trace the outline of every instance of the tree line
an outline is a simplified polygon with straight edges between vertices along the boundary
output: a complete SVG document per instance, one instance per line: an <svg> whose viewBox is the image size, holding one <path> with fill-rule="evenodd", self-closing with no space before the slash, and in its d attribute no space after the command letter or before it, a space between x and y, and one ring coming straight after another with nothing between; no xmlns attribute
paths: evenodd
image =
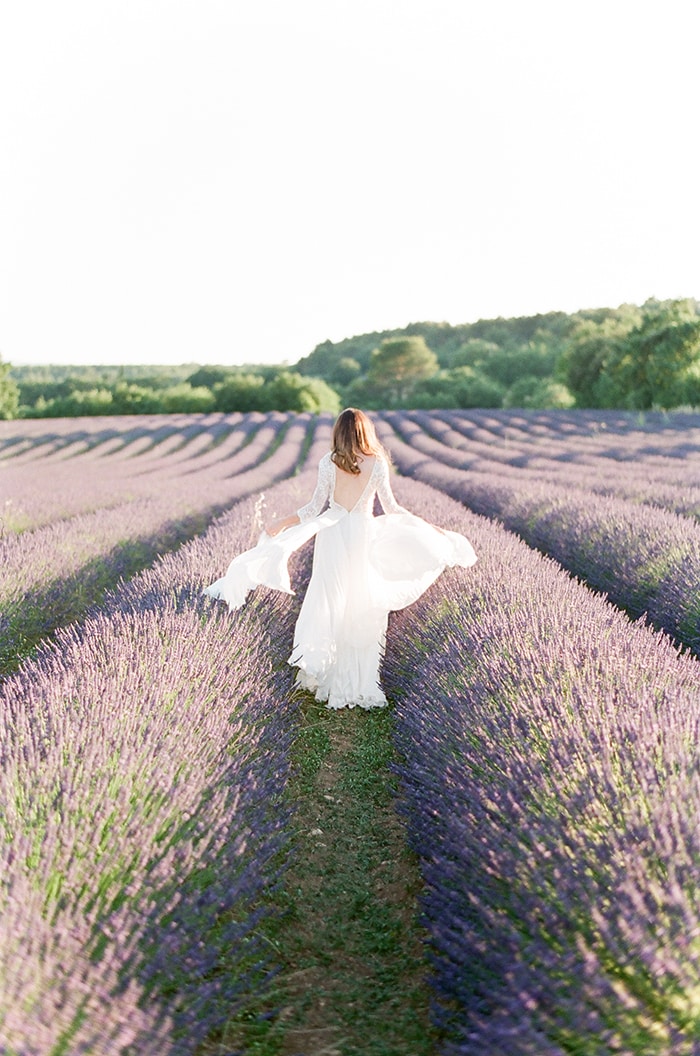
<svg viewBox="0 0 700 1056"><path fill-rule="evenodd" d="M342 392L344 402L376 409L391 407L438 408L614 408L635 410L700 406L700 302L692 299L661 301L650 299L644 305L586 310L571 314L558 312L508 319L483 320L462 325L415 323L401 331L376 332L335 343L326 340L295 366L299 372L321 377Z"/></svg>
<svg viewBox="0 0 700 1056"><path fill-rule="evenodd" d="M98 415L172 413L193 413L274 410L317 413L325 409L336 414L340 409L340 396L323 380L278 367L253 369L190 365L159 367L15 367L7 380L14 391L4 405L10 412L3 417L74 417L84 415Z"/></svg>
<svg viewBox="0 0 700 1056"><path fill-rule="evenodd" d="M251 365L239 367L186 365L162 367L14 367L0 361L0 417L38 417L172 412L255 411L337 412L342 406L357 405L372 409L399 408L616 408L642 410L654 408L700 407L700 303L692 298L565 313L558 312L508 319L481 320L472 324L414 323L404 329L369 333L338 342L324 341L293 367Z"/></svg>

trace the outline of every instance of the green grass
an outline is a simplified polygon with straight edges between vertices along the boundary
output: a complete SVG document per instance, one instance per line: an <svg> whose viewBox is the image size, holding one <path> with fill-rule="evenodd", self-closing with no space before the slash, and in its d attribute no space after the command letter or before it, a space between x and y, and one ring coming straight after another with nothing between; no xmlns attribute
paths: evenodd
<svg viewBox="0 0 700 1056"><path fill-rule="evenodd" d="M395 812L395 779L388 768L393 756L390 710L331 712L304 694L289 796L296 806L294 858L275 900L276 917L264 926L264 939L282 969L265 998L237 1015L216 1042L201 1051L207 1053L241 1051L250 1056L333 1056L424 1056L435 1051L436 1038L429 1024L422 933L416 921L416 898L419 888L417 864L406 845L403 828Z"/></svg>

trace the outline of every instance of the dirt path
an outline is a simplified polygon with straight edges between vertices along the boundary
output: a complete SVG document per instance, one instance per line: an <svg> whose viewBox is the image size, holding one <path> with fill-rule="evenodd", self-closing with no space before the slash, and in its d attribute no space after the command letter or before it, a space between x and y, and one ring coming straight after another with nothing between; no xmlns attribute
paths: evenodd
<svg viewBox="0 0 700 1056"><path fill-rule="evenodd" d="M437 1051L428 1020L429 997L424 979L426 969L421 932L415 919L420 877L395 808L394 778L389 769L392 753L390 710L330 712L305 694L300 711L300 731L295 750L295 774L289 791L296 808L296 852L277 903L282 915L268 932L283 967L265 1004L275 1016L263 1024L239 1021L226 1032L227 1053L236 1050L252 1056L422 1056Z"/></svg>

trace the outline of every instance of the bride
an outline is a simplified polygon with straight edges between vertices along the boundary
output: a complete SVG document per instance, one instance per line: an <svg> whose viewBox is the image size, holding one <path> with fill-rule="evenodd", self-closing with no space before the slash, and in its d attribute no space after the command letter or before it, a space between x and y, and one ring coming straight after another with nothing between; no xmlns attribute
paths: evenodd
<svg viewBox="0 0 700 1056"><path fill-rule="evenodd" d="M292 593L287 565L290 555L311 537L316 536L311 577L295 628L293 649L288 662L299 669L295 681L333 709L359 706L367 709L388 704L379 680L389 612L413 603L449 565L471 566L477 559L470 542L462 535L437 528L398 505L392 493L389 476L390 458L377 437L371 420L360 410L349 408L341 412L333 428L331 450L320 459L316 488L310 502L291 515L269 523L256 547L234 558L224 576L205 589L205 593L228 602L231 610L242 605L249 591L259 584ZM376 494L387 516L373 517Z"/></svg>

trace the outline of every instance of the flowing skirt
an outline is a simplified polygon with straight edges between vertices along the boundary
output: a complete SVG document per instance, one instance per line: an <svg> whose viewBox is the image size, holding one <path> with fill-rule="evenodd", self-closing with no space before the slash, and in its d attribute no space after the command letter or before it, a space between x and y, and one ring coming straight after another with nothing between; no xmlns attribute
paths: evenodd
<svg viewBox="0 0 700 1056"><path fill-rule="evenodd" d="M385 706L387 702L379 681L389 612L401 609L418 599L447 566L475 564L476 556L470 542L458 533L441 531L409 512L375 517L334 506L318 517L270 538L264 534L256 547L234 559L224 577L206 589L206 593L227 601L232 609L242 604L249 590L259 583L291 593L287 563L291 553L316 534L312 574L298 619L289 663L298 668L297 683L311 691L330 708Z"/></svg>

